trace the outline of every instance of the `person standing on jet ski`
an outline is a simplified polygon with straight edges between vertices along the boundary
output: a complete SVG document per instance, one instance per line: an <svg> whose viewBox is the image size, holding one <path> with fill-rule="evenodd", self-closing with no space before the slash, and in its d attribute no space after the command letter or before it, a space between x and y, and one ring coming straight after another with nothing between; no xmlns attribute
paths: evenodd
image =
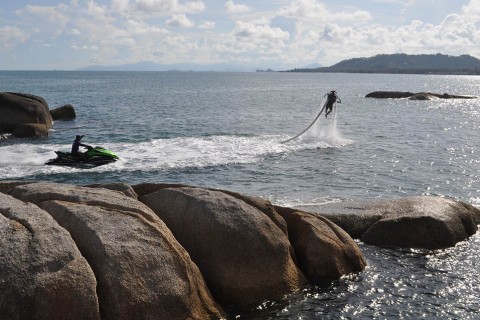
<svg viewBox="0 0 480 320"><path fill-rule="evenodd" d="M333 104L337 102L341 103L341 102L340 98L337 95L336 91L332 90L331 92L326 94L327 98L326 107L325 111L326 111L325 115L326 119L329 113L330 114L333 110Z"/></svg>
<svg viewBox="0 0 480 320"><path fill-rule="evenodd" d="M80 142L84 135L77 135L75 139L72 144L72 147L71 151L72 155L77 156L79 156L82 160L86 160L86 155L82 152L79 151L80 146L84 147L88 149L92 148L91 146L84 144Z"/></svg>

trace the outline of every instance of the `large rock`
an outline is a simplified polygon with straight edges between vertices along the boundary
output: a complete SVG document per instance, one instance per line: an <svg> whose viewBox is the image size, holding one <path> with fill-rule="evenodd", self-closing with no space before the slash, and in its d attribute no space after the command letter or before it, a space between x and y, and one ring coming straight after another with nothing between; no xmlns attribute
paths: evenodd
<svg viewBox="0 0 480 320"><path fill-rule="evenodd" d="M103 183L86 185L87 187L98 188L103 188L111 190L115 190L121 192L125 195L134 199L138 199L138 196L131 186L125 183L121 182L114 182L110 183Z"/></svg>
<svg viewBox="0 0 480 320"><path fill-rule="evenodd" d="M274 207L270 201L260 198L251 196L247 196L242 194L226 190L208 188L206 190L219 191L232 196L258 209L265 214L287 235L287 227L286 223L282 217L275 211ZM196 187L182 184L150 183L140 183L142 184L133 185L132 188L136 193L138 197L153 193L160 190L168 188L173 188L190 187L194 188Z"/></svg>
<svg viewBox="0 0 480 320"><path fill-rule="evenodd" d="M432 100L430 99L434 96L424 93L417 93L407 98L410 100L416 100L421 101Z"/></svg>
<svg viewBox="0 0 480 320"><path fill-rule="evenodd" d="M9 190L10 194L19 199L37 204L45 201L56 200L77 203L83 203L92 206L96 206L103 207L114 210L127 211L135 212L140 214L150 221L158 221L158 216L142 203L130 197L125 196L122 192L100 188L79 187L74 185L44 182L37 182L17 186Z"/></svg>
<svg viewBox="0 0 480 320"><path fill-rule="evenodd" d="M409 97L409 100L422 100L443 99L474 99L477 97L473 96L452 95L446 93L442 94L427 92L419 92L421 93L416 93Z"/></svg>
<svg viewBox="0 0 480 320"><path fill-rule="evenodd" d="M10 190L20 185L22 185L32 183L32 182L17 180L0 180L0 192L3 193L8 194Z"/></svg>
<svg viewBox="0 0 480 320"><path fill-rule="evenodd" d="M132 185L132 187L135 192L138 196L138 198L158 191L163 189L170 188L172 188L191 187L191 186L183 184L178 184L158 183L139 183L141 184Z"/></svg>
<svg viewBox="0 0 480 320"><path fill-rule="evenodd" d="M342 276L361 271L365 268L366 262L360 250L354 240L342 229L327 219L313 214L299 211L289 208L280 207L276 206L275 208L286 221L288 226L288 232L290 240L294 248L299 265L301 269L311 283L318 284L324 284L329 281L337 279Z"/></svg>
<svg viewBox="0 0 480 320"><path fill-rule="evenodd" d="M357 238L368 244L384 246L436 249L451 247L457 243L466 239L477 231L477 225L480 221L480 210L464 203L445 198L429 196L419 196L392 200L365 202L348 202L318 207L317 213L328 218L348 232L352 237Z"/></svg>
<svg viewBox="0 0 480 320"><path fill-rule="evenodd" d="M254 207L259 210L263 213L274 222L281 231L288 237L287 225L284 219L279 215L270 201L258 197L248 196L239 193L233 192L226 190L215 190L220 191L224 193L232 196ZM216 189L208 189L210 190L214 190Z"/></svg>
<svg viewBox="0 0 480 320"><path fill-rule="evenodd" d="M371 98L407 98L415 94L411 92L390 91L375 91L370 93L369 93L364 97Z"/></svg>
<svg viewBox="0 0 480 320"><path fill-rule="evenodd" d="M430 100L431 98L450 99L474 99L478 98L475 96L457 95L453 95L446 93L441 94L429 92L421 92L417 93L396 91L375 91L367 94L365 97L370 98L392 98L396 99L401 98L408 98L411 100Z"/></svg>
<svg viewBox="0 0 480 320"><path fill-rule="evenodd" d="M48 131L52 126L52 118L49 112L48 104L46 102L43 98L33 95L21 93L2 92L0 95L0 132L7 133L13 133L18 125L29 123L45 125Z"/></svg>
<svg viewBox="0 0 480 320"><path fill-rule="evenodd" d="M292 249L287 237L275 223L266 215L254 207L234 197L219 191L185 187L185 188L162 189L139 198L143 202L153 209L167 225L181 244L185 247L202 272L212 293L218 302L225 305L246 306L258 303L266 299L274 299L299 288L306 280L295 264Z"/></svg>
<svg viewBox="0 0 480 320"><path fill-rule="evenodd" d="M72 120L76 118L76 114L75 110L73 106L69 104L50 110L50 114L52 118L54 121L59 120Z"/></svg>
<svg viewBox="0 0 480 320"><path fill-rule="evenodd" d="M82 254L92 266L98 282L98 296L102 318L109 319L216 319L224 317L223 311L213 300L201 274L183 247L179 244L165 224L145 205L117 191L98 188L91 188L49 183L32 183L11 189L10 194L22 200L36 203L47 211L71 234Z"/></svg>
<svg viewBox="0 0 480 320"><path fill-rule="evenodd" d="M13 136L17 138L42 137L46 137L49 133L49 129L48 126L44 124L32 123L24 123L16 126L15 130L13 132Z"/></svg>
<svg viewBox="0 0 480 320"><path fill-rule="evenodd" d="M0 192L0 314L2 319L100 319L99 306L96 293L96 279L89 265L77 248L69 233L58 225L50 215L33 204L28 204Z"/></svg>

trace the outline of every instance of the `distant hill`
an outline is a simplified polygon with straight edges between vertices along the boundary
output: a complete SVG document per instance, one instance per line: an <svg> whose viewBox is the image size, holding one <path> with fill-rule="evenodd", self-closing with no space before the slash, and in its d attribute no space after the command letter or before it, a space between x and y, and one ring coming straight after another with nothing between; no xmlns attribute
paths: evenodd
<svg viewBox="0 0 480 320"><path fill-rule="evenodd" d="M469 55L452 56L439 54L410 55L404 54L382 54L367 58L355 58L342 61L329 67L309 68L298 68L287 71L291 72L324 72L347 73L381 73L404 74L433 74L480 75L480 60Z"/></svg>

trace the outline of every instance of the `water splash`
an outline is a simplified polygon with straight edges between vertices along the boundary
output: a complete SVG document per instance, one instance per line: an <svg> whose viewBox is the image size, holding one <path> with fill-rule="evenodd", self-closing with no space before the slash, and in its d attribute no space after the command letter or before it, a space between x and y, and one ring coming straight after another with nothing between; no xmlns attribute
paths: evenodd
<svg viewBox="0 0 480 320"><path fill-rule="evenodd" d="M321 133L322 139L310 139L306 138L289 144L282 144L283 136L266 135L260 136L227 136L185 137L169 139L156 139L139 143L113 143L101 145L111 150L120 156L120 160L115 163L90 169L89 171L99 172L114 171L152 171L189 168L198 168L236 164L242 164L259 162L270 156L285 154L302 150L325 148L342 145L347 140L339 142L338 134L329 131L325 134ZM83 170L68 167L48 166L43 165L48 160L55 157L54 150L60 150L69 151L69 145L40 144L17 144L1 147L0 158L0 177L4 179L11 179L25 177L32 175L47 175L52 173L73 172Z"/></svg>
<svg viewBox="0 0 480 320"><path fill-rule="evenodd" d="M332 113L331 112L328 118L323 117L319 117L313 126L301 136L298 138L304 143L311 143L317 141L324 143L331 147L337 147L347 145L352 143L353 141L342 136L337 127L337 107L335 106Z"/></svg>

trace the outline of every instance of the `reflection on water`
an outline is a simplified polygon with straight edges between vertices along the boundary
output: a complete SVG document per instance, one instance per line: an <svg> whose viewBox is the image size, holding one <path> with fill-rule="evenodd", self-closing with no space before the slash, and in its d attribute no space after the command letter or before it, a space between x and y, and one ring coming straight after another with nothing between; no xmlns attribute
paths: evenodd
<svg viewBox="0 0 480 320"><path fill-rule="evenodd" d="M480 235L478 234L450 249L432 251L422 250L380 248L358 243L368 263L366 271L333 282L327 287L310 286L297 293L289 295L280 301L265 302L254 309L237 315L239 319L382 319L390 318L395 319L429 318L443 319L478 319L480 307L480 272L478 260L480 244Z"/></svg>

